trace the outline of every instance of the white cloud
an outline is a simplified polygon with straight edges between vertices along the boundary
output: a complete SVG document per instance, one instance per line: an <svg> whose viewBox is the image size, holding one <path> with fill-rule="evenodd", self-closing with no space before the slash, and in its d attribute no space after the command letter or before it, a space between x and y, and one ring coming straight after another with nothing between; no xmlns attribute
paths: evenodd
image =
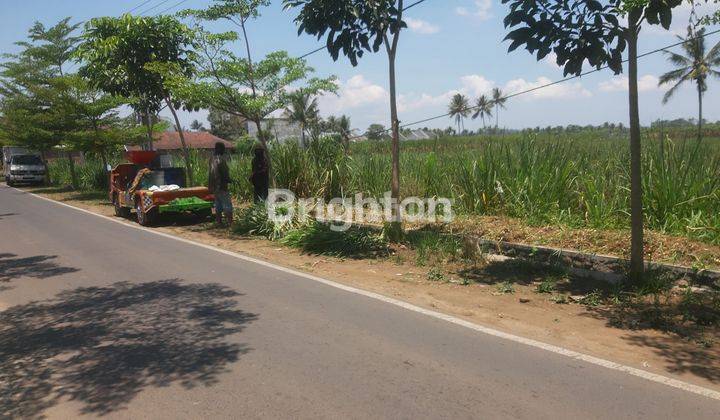
<svg viewBox="0 0 720 420"><path fill-rule="evenodd" d="M613 76L610 80L602 82L598 84L598 90L605 92L615 92L628 91L628 78L625 76ZM659 80L655 75L646 74L648 75L641 76L638 80L638 91L642 92L656 90L660 88L658 86Z"/></svg>
<svg viewBox="0 0 720 420"><path fill-rule="evenodd" d="M474 0L474 6L475 10L471 12L465 7L456 7L455 11L457 15L464 16L468 16L472 15L482 20L487 20L493 17L492 12L492 0Z"/></svg>
<svg viewBox="0 0 720 420"><path fill-rule="evenodd" d="M321 111L329 110L331 113L388 101L389 93L381 85L374 84L366 79L361 73L352 77L345 82L337 81L338 88L337 95L333 94L326 94L319 99Z"/></svg>
<svg viewBox="0 0 720 420"><path fill-rule="evenodd" d="M589 90L585 89L580 82L568 83L567 82L545 87L521 96L527 100L540 99L555 99L562 98L566 99L582 97L589 97L593 95ZM546 85L552 82L548 77L539 77L534 81L527 81L521 78L511 80L506 83L503 91L507 94L513 94Z"/></svg>
<svg viewBox="0 0 720 420"><path fill-rule="evenodd" d="M404 19L408 25L408 28L414 32L426 35L438 33L440 31L440 27L423 20L419 19L409 18Z"/></svg>
<svg viewBox="0 0 720 420"><path fill-rule="evenodd" d="M468 96L471 100L483 94L489 94L492 89L496 84L480 75L474 74L460 77L460 88L447 91L436 96L425 93L419 94L412 93L400 95L398 103L399 111L404 112L430 107L447 106L453 96L458 93Z"/></svg>
<svg viewBox="0 0 720 420"><path fill-rule="evenodd" d="M488 80L480 75L475 74L471 75L467 75L460 78L462 86L461 91L471 94L473 96L479 96L482 94L487 94L491 91L495 84L493 81Z"/></svg>

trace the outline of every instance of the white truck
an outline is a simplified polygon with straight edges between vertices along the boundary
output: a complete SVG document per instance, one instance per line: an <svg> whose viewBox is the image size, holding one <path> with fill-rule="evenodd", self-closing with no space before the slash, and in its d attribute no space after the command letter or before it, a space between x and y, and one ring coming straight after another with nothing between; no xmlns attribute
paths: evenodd
<svg viewBox="0 0 720 420"><path fill-rule="evenodd" d="M2 149L3 172L5 181L8 186L13 186L19 184L43 184L46 177L46 166L39 154L31 152L24 148L12 146L4 146Z"/></svg>

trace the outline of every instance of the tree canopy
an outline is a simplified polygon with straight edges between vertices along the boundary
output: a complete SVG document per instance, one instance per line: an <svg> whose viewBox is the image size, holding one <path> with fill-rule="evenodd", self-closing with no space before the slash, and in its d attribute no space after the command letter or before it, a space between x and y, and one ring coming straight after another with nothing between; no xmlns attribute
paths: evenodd
<svg viewBox="0 0 720 420"><path fill-rule="evenodd" d="M672 19L672 9L680 4L683 0L580 0L571 2L543 0L534 1L518 0L502 0L503 4L509 4L510 11L504 20L505 27L514 28L504 39L512 41L509 47L510 52L522 45L540 61L552 52L556 55L556 63L563 67L565 75L582 73L585 62L598 69L606 65L617 74L622 72L623 64L623 54L627 47L626 27L618 17L623 14L638 14L640 21L645 20L650 24L659 24L668 29Z"/></svg>
<svg viewBox="0 0 720 420"><path fill-rule="evenodd" d="M113 95L130 98L132 106L141 114L154 114L160 111L167 96L167 90L164 84L164 74L152 68L152 64L171 65L173 69L186 76L190 76L194 70L192 65L194 54L192 47L193 33L189 28L174 18L167 16L147 17L126 15L117 18L105 17L91 19L86 25L82 43L78 50L78 57L84 61L79 73L88 79L91 85Z"/></svg>

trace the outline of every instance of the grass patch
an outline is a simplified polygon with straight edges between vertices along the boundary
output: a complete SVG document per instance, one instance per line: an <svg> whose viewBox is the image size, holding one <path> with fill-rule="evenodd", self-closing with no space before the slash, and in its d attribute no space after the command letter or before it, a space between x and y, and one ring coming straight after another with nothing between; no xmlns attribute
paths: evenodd
<svg viewBox="0 0 720 420"><path fill-rule="evenodd" d="M515 293L514 285L510 282L504 282L497 285L497 292L503 294L511 294Z"/></svg>
<svg viewBox="0 0 720 420"><path fill-rule="evenodd" d="M439 282L443 282L447 280L442 270L436 267L432 267L428 272L427 275L427 279L431 281Z"/></svg>
<svg viewBox="0 0 720 420"><path fill-rule="evenodd" d="M354 227L344 231L334 231L330 225L318 222L311 222L286 233L280 242L290 247L297 248L309 253L320 254L342 257L363 258L386 256L389 252L388 243L381 234L368 228Z"/></svg>
<svg viewBox="0 0 720 420"><path fill-rule="evenodd" d="M536 293L547 294L553 293L555 291L556 285L556 281L553 279L546 279L541 282L541 283L537 285L536 289Z"/></svg>
<svg viewBox="0 0 720 420"><path fill-rule="evenodd" d="M421 229L407 232L405 236L405 244L416 251L416 265L421 266L438 264L457 260L462 252L462 241L457 237L452 235L448 235L434 229Z"/></svg>

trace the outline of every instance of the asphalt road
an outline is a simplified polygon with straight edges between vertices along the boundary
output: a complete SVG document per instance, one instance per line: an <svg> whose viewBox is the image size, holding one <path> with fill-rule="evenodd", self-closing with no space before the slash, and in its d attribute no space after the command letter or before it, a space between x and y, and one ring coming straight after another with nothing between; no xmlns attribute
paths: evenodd
<svg viewBox="0 0 720 420"><path fill-rule="evenodd" d="M0 185L0 416L68 418L80 415L128 418L528 418L720 418L720 402L620 372L491 336L299 276L98 218Z"/></svg>

